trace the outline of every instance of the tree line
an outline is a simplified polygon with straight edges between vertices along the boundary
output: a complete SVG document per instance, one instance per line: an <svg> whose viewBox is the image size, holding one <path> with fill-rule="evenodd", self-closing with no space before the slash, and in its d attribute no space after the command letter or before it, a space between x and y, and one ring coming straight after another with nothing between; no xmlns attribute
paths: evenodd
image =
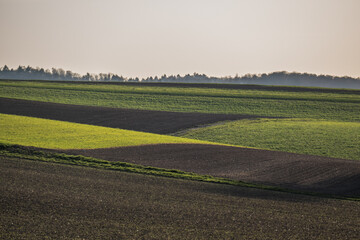
<svg viewBox="0 0 360 240"><path fill-rule="evenodd" d="M6 65L0 69L0 79L10 79L33 80L58 80L81 81L125 81L125 78L116 74L108 73L92 74L88 73L84 75L80 75L69 70L64 70L61 68L56 68L46 69L37 67L35 68L30 66L24 67L26 66L19 66L15 69L11 68L11 69Z"/></svg>
<svg viewBox="0 0 360 240"><path fill-rule="evenodd" d="M87 73L83 75L59 68L46 69L37 67L36 68L29 66L20 66L15 69L10 68L6 65L0 68L0 79L42 80L89 81L103 81L126 82L162 82L167 83L171 82L178 83L220 83L243 84L279 85L298 86L331 87L329 88L349 88L360 89L360 78L354 78L346 76L340 77L328 75L319 75L307 73L302 73L281 71L277 72L258 74L248 74L241 76L238 75L225 77L213 77L198 73L188 74L182 76L178 75L166 75L142 78L128 78L111 73L107 73L93 74Z"/></svg>

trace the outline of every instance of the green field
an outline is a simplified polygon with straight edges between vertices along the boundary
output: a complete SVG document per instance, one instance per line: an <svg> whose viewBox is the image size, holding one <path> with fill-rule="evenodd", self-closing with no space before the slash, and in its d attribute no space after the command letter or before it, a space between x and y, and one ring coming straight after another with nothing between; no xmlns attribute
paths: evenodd
<svg viewBox="0 0 360 240"><path fill-rule="evenodd" d="M267 239L308 239L315 236L322 239L355 239L359 234L357 180L357 161L340 161L347 166L340 168L326 162L320 168L316 160L304 161L305 165L311 163L311 169L302 166L303 158L286 166L287 157L283 161L277 153L254 150L266 154L253 158L256 165L265 163L266 171L256 166L254 171L272 178L274 173L267 167L268 155L274 154L273 167L280 170L275 174L285 185L278 185L268 181L245 182L208 175L187 169L182 171L149 164L141 165L102 159L103 151L98 157L73 156L46 150L23 147L28 146L53 149L88 149L170 143L198 143L242 146L356 160L360 160L360 91L345 90L321 92L309 89L302 91L291 88L285 91L276 90L224 89L200 87L138 86L132 85L88 84L20 81L0 81L0 97L70 104L138 109L189 112L247 114L262 115L270 118L249 119L216 123L208 126L194 126L170 136L60 121L5 114L0 114L0 174L4 179L1 190L0 209L4 209L0 223L0 235L7 239L27 238L112 239L126 238L135 239ZM197 149L190 154L192 164L200 164L199 155L205 156L203 161L215 167L227 165L227 159L238 165L238 156L227 155L220 148L218 163ZM310 179L315 179L315 184L331 188L333 183L341 189L349 187L356 193L334 195L333 193L307 192L300 185ZM298 179L292 175L294 170L301 174L310 172L313 176ZM245 168L249 166L249 149L243 149L245 153L239 157L245 159ZM151 155L158 162L160 151L154 150ZM186 165L183 155L179 155L180 164ZM114 152L115 159L124 153ZM180 149L175 154L189 153ZM164 157L166 163L170 160L169 154ZM131 153L131 158L138 158Z"/></svg>
<svg viewBox="0 0 360 240"><path fill-rule="evenodd" d="M298 119L279 120L240 121L188 131L183 137L237 145L282 151L351 159L359 159L360 131L360 90L332 90L309 88L304 91L294 88L284 88L284 90L274 90L270 87L257 89L231 89L202 87L174 86L135 85L63 83L40 81L4 81L0 82L0 96L4 97L60 103L135 109L170 111L239 114L252 114L273 117L297 118ZM130 138L123 141L118 139L114 140L112 129L110 134L105 134L101 131L89 131L95 135L84 132L84 135L67 132L59 134L52 134L57 137L52 139L36 135L32 130L13 135L19 139L24 138L26 145L47 146L59 148L82 148L107 147L167 142L166 137L154 135L155 142L152 138L140 138L133 142ZM11 136L7 136L8 143L17 143ZM44 125L48 133L52 127ZM9 135L9 132L4 133L0 135Z"/></svg>
<svg viewBox="0 0 360 240"><path fill-rule="evenodd" d="M246 146L264 149L323 156L356 160L360 160L360 123L354 122L340 122L304 119L260 119L256 120L242 120L223 123L212 126L194 129L185 132L177 135L183 137L229 144Z"/></svg>
<svg viewBox="0 0 360 240"><path fill-rule="evenodd" d="M3 97L59 103L139 109L186 112L220 113L233 114L252 114L265 116L286 117L296 117L344 121L360 121L360 91L353 90L349 91L344 90L334 93L329 92L325 93L308 90L304 92L294 90L284 91L254 90L236 89L194 88L187 87L147 86L96 84L84 84L24 81L0 81L0 96Z"/></svg>
<svg viewBox="0 0 360 240"><path fill-rule="evenodd" d="M29 117L18 116L14 115L0 114L0 143L14 144L44 148L59 149L81 149L106 148L113 147L132 146L150 144L173 143L207 143L202 141L162 135L125 130L81 124Z"/></svg>

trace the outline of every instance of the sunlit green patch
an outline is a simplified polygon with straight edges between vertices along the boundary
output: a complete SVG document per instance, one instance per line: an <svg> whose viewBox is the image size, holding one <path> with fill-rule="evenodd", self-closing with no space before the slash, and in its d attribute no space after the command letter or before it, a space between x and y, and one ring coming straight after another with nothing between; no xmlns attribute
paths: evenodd
<svg viewBox="0 0 360 240"><path fill-rule="evenodd" d="M360 160L360 123L356 122L339 122L318 120L302 119L259 119L257 120L244 120L229 122L223 124L190 130L184 133L177 135L183 137L229 144L239 145L265 149L275 150L289 152L349 159Z"/></svg>
<svg viewBox="0 0 360 240"><path fill-rule="evenodd" d="M206 143L206 142L169 136L118 129L81 124L29 117L18 116L14 115L0 114L0 143L15 144L45 148L60 149L80 149L107 148L111 147L132 146L150 144L175 143Z"/></svg>

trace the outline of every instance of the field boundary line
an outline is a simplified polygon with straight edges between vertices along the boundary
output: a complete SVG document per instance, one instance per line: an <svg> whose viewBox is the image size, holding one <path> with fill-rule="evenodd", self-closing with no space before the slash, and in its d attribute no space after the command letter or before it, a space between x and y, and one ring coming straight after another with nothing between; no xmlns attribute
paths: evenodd
<svg viewBox="0 0 360 240"><path fill-rule="evenodd" d="M206 175L202 175L190 172L180 171L182 170L160 168L129 163L123 162L113 162L90 157L87 157L79 155L71 155L56 153L45 152L27 148L23 146L17 145L4 144L0 143L0 156L17 158L22 159L52 163L96 168L101 169L142 174L180 179L205 182L222 184L245 187L289 193L306 195L325 198L329 198L354 201L360 201L360 197L356 196L355 197L335 195L324 194L290 189L273 186L251 183Z"/></svg>

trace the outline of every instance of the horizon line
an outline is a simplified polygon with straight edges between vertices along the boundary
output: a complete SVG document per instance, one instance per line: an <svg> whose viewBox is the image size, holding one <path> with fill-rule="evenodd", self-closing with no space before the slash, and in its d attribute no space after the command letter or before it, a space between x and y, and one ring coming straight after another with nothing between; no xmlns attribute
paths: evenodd
<svg viewBox="0 0 360 240"><path fill-rule="evenodd" d="M168 77L175 76L173 77L181 76L179 77L192 76L197 76L195 75L204 76L211 78L225 79L228 78L244 78L247 76L252 77L257 76L255 77L260 77L263 75L268 75L276 73L291 74L295 74L304 75L302 74L311 75L317 77L322 77L320 76L335 78L350 78L360 80L360 76L356 77L351 76L347 75L334 75L323 73L320 74L308 72L303 72L283 70L279 70L270 72L254 73L249 72L241 75L237 73L234 75L212 76L205 73L193 72L192 74L188 73L184 74L169 74L164 73L159 75L149 75L145 77L133 76L135 77L127 77L121 74L110 72L105 73L105 72L92 73L88 71L84 74L83 74L59 67L44 68L39 66L33 67L29 65L20 65L16 68L9 68L6 64L0 68L2 72L6 65L10 70L15 71L20 67L25 69L29 67L35 69L43 70L48 73L52 74L51 70L54 69L58 70L62 70L66 72L70 71L74 74L78 74L81 77L85 76L89 74L94 76L102 74L107 74L116 75L125 79L134 79L138 78L139 80L141 79L156 78L154 77L161 78L165 76Z"/></svg>

